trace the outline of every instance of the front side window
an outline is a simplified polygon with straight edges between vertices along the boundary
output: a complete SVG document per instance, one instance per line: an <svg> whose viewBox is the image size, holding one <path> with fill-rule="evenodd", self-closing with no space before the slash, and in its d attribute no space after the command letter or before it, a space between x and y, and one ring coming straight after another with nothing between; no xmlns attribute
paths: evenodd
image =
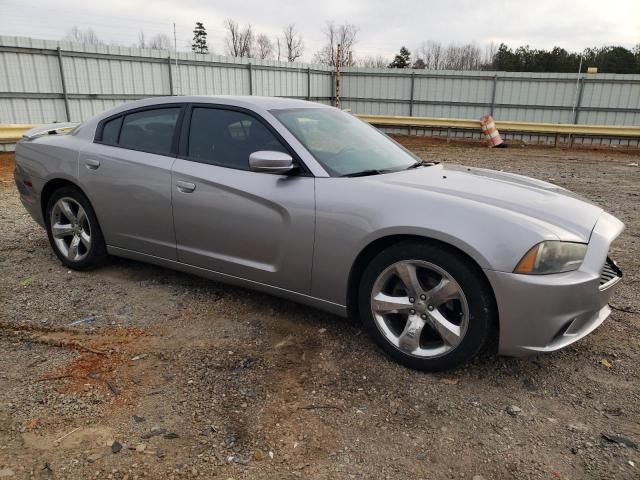
<svg viewBox="0 0 640 480"><path fill-rule="evenodd" d="M241 112L230 110L200 107L195 107L192 111L189 131L188 150L188 158L197 161L230 168L249 170L249 157L252 152L268 150L288 153L283 145L267 127L260 121L252 116Z"/></svg>
<svg viewBox="0 0 640 480"><path fill-rule="evenodd" d="M123 120L118 142L118 146L126 148L164 155L171 155L174 134L181 107L173 107L171 108L162 108L137 112L125 115ZM108 143L104 141L105 131L111 122L105 124L103 132L103 143Z"/></svg>
<svg viewBox="0 0 640 480"><path fill-rule="evenodd" d="M303 108L299 109L271 110L271 112L314 156L332 176L343 176L372 171L381 173L406 169L421 160L416 156L375 128L351 115L337 109L329 108Z"/></svg>

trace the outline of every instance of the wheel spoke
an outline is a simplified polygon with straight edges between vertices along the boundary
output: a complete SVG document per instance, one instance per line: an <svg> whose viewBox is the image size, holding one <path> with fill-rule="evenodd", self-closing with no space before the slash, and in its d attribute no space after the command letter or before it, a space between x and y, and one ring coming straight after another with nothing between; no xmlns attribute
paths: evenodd
<svg viewBox="0 0 640 480"><path fill-rule="evenodd" d="M80 236L75 234L69 246L68 253L68 258L72 260L76 260L78 258L79 254L78 247L79 249L80 241Z"/></svg>
<svg viewBox="0 0 640 480"><path fill-rule="evenodd" d="M77 222L79 225L83 225L87 218L86 213L83 207L79 205L77 217Z"/></svg>
<svg viewBox="0 0 640 480"><path fill-rule="evenodd" d="M408 295L415 298L423 291L417 276L417 270L415 265L408 262L401 262L395 265L395 270L396 274L404 285Z"/></svg>
<svg viewBox="0 0 640 480"><path fill-rule="evenodd" d="M449 321L436 309L436 310L429 312L427 315L429 325L433 328L447 345L456 346L461 342L461 328Z"/></svg>
<svg viewBox="0 0 640 480"><path fill-rule="evenodd" d="M79 237L82 243L87 250L89 250L91 245L91 238L89 234L87 234L84 230L80 233Z"/></svg>
<svg viewBox="0 0 640 480"><path fill-rule="evenodd" d="M375 311L380 314L397 313L401 313L410 310L412 305L409 301L409 297L400 297L390 296L380 292L373 299L373 307Z"/></svg>
<svg viewBox="0 0 640 480"><path fill-rule="evenodd" d="M460 298L460 290L456 283L444 278L442 278L440 282L432 289L426 292L427 301L436 308L449 300Z"/></svg>
<svg viewBox="0 0 640 480"><path fill-rule="evenodd" d="M398 338L398 345L400 349L406 352L411 353L419 349L420 347L420 338L425 322L419 315L410 315L407 320L407 322L403 331Z"/></svg>
<svg viewBox="0 0 640 480"><path fill-rule="evenodd" d="M75 213L73 211L70 204L67 200L61 200L59 203L62 212L64 216L68 219L70 223L77 223L77 217Z"/></svg>
<svg viewBox="0 0 640 480"><path fill-rule="evenodd" d="M51 226L52 235L56 238L62 238L70 236L74 234L73 228L71 224L63 224L57 223Z"/></svg>

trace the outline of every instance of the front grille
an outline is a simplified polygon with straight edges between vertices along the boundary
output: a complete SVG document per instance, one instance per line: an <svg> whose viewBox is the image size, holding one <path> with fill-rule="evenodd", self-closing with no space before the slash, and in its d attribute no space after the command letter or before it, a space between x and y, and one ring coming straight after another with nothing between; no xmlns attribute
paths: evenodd
<svg viewBox="0 0 640 480"><path fill-rule="evenodd" d="M606 261L602 269L600 279L600 287L607 285L616 281L623 276L622 272L615 263L614 261L607 257Z"/></svg>

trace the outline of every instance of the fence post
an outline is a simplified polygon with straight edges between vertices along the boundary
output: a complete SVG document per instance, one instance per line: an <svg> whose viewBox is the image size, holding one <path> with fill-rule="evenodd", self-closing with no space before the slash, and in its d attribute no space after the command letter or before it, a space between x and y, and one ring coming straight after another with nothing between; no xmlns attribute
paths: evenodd
<svg viewBox="0 0 640 480"><path fill-rule="evenodd" d="M409 116L413 116L414 99L415 79L415 72L412 72L411 75L410 97L409 110Z"/></svg>
<svg viewBox="0 0 640 480"><path fill-rule="evenodd" d="M331 89L331 99L335 107L336 92L335 87L335 72L331 71L329 76L331 84L330 91Z"/></svg>
<svg viewBox="0 0 640 480"><path fill-rule="evenodd" d="M309 66L307 69L307 100L310 100L311 98L311 69Z"/></svg>
<svg viewBox="0 0 640 480"><path fill-rule="evenodd" d="M498 78L498 74L496 73L493 78L492 92L491 97L490 111L490 115L492 116L494 115L495 101L497 86Z"/></svg>
<svg viewBox="0 0 640 480"><path fill-rule="evenodd" d="M341 74L340 70L341 64L341 54L342 56L341 44L337 44L337 49L335 65L335 106L340 109L340 86Z"/></svg>
<svg viewBox="0 0 640 480"><path fill-rule="evenodd" d="M174 95L173 78L171 59L170 55L167 58L168 67L168 71L169 85L170 95L172 96Z"/></svg>
<svg viewBox="0 0 640 480"><path fill-rule="evenodd" d="M579 83L577 99L576 101L574 113L573 123L576 124L578 123L580 109L582 100L584 85L586 79L583 75L579 79Z"/></svg>
<svg viewBox="0 0 640 480"><path fill-rule="evenodd" d="M61 49L58 45L57 50L57 54L60 74L61 80L62 90L66 115L66 119L68 122L71 121L69 103L65 77L63 64L62 57Z"/></svg>
<svg viewBox="0 0 640 480"><path fill-rule="evenodd" d="M249 94L252 95L253 95L253 83L252 66L251 62L248 63L249 83Z"/></svg>

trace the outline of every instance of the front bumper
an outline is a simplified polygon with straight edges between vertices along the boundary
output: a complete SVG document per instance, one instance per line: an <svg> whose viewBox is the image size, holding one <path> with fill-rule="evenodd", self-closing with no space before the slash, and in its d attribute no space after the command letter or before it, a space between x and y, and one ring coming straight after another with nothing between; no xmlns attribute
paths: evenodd
<svg viewBox="0 0 640 480"><path fill-rule="evenodd" d="M493 288L499 310L500 326L499 353L512 356L521 356L557 350L577 341L596 329L611 313L608 303L622 275L611 278L609 268L603 282L601 279L610 244L624 230L624 224L609 214L603 213L594 227L583 264L578 270L566 273L546 275L527 275L484 270Z"/></svg>

